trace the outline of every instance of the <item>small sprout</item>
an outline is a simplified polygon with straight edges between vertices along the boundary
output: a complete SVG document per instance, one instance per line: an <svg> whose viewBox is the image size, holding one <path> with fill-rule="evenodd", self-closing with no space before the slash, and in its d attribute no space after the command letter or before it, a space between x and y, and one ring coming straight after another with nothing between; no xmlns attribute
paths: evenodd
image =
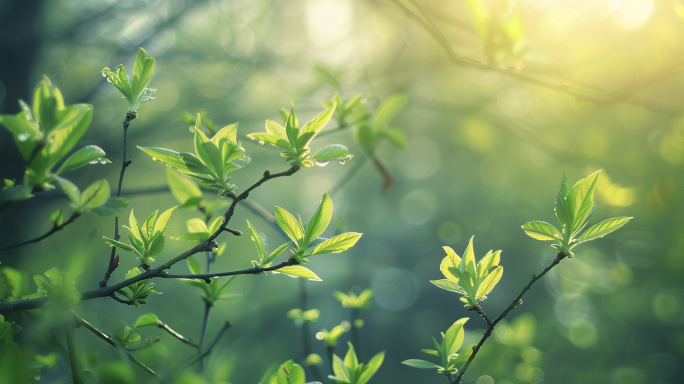
<svg viewBox="0 0 684 384"><path fill-rule="evenodd" d="M140 105L155 99L155 90L147 88L154 71L155 59L148 56L147 52L141 47L136 58L133 71L133 79L130 81L122 64L118 65L113 73L107 66L102 71L102 76L106 78L108 82L114 85L124 96L127 100L129 105L128 113L137 116L137 110Z"/></svg>
<svg viewBox="0 0 684 384"><path fill-rule="evenodd" d="M383 363L385 352L383 351L377 354L370 359L367 364L359 363L358 358L355 352L352 344L348 342L349 349L344 359L334 355L332 364L334 376L329 376L329 378L339 384L366 384L375 374Z"/></svg>
<svg viewBox="0 0 684 384"><path fill-rule="evenodd" d="M357 296L353 291L350 291L346 294L338 291L334 292L335 298L341 303L343 307L352 309L357 310L364 310L369 308L373 294L372 290L366 289Z"/></svg>
<svg viewBox="0 0 684 384"><path fill-rule="evenodd" d="M629 222L633 217L616 217L599 222L583 231L595 209L595 201L594 197L596 185L601 169L587 177L580 180L568 191L567 178L564 172L556 197L554 210L561 227L561 232L551 224L541 221L533 221L523 224L522 228L528 236L541 241L555 241L552 246L565 256L574 257L572 249L579 244L602 237L620 228Z"/></svg>
<svg viewBox="0 0 684 384"><path fill-rule="evenodd" d="M473 246L474 235L470 241L464 253L463 260L448 246L443 247L447 255L441 262L440 269L445 277L445 279L439 280L430 280L433 284L440 288L464 295L460 300L466 303L466 307L471 308L475 307L481 301L486 299L488 293L492 291L499 281L503 273L503 267L499 266L499 263L501 251L494 252L490 250L480 261L476 263Z"/></svg>
<svg viewBox="0 0 684 384"><path fill-rule="evenodd" d="M438 373L443 373L454 374L458 372L457 366L465 363L473 352L473 346L466 347L459 354L455 353L461 348L465 335L463 328L464 324L468 321L468 318L463 318L458 320L448 329L446 333L442 333L442 340L441 344L437 342L435 338L431 338L435 349L424 349L421 351L429 355L440 357L441 361L441 365L436 364L420 359L410 359L401 363L415 368L427 369L436 368Z"/></svg>

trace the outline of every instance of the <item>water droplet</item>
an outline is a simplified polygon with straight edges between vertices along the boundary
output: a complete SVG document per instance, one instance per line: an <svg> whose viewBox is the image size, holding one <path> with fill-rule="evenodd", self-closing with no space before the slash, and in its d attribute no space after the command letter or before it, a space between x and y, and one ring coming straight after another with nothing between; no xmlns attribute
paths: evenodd
<svg viewBox="0 0 684 384"><path fill-rule="evenodd" d="M344 165L345 164L345 160L341 160L340 159L339 164Z"/></svg>
<svg viewBox="0 0 684 384"><path fill-rule="evenodd" d="M316 339L321 340L325 337L324 336L323 332L319 332L317 333L316 334Z"/></svg>
<svg viewBox="0 0 684 384"><path fill-rule="evenodd" d="M111 79L108 77L106 79L108 83L112 83Z"/></svg>
<svg viewBox="0 0 684 384"><path fill-rule="evenodd" d="M98 160L92 160L94 161L90 161L89 164L97 164L98 162Z"/></svg>
<svg viewBox="0 0 684 384"><path fill-rule="evenodd" d="M154 161L157 161L157 158L156 157L152 157L153 162Z"/></svg>
<svg viewBox="0 0 684 384"><path fill-rule="evenodd" d="M196 132L195 131L195 127L193 126L189 126L189 131L192 133Z"/></svg>
<svg viewBox="0 0 684 384"><path fill-rule="evenodd" d="M253 137L249 138L253 141L255 140L255 137Z"/></svg>
<svg viewBox="0 0 684 384"><path fill-rule="evenodd" d="M265 146L265 142L263 141L259 141L258 144L263 146L264 144Z"/></svg>
<svg viewBox="0 0 684 384"><path fill-rule="evenodd" d="M100 164L105 164L108 162L106 160L102 159L98 162L100 162Z"/></svg>
<svg viewBox="0 0 684 384"><path fill-rule="evenodd" d="M17 136L17 139L21 142L25 142L30 138L30 134L28 133L22 133Z"/></svg>
<svg viewBox="0 0 684 384"><path fill-rule="evenodd" d="M315 161L315 163L317 166L324 167L330 163L330 161L318 162L320 161Z"/></svg>
<svg viewBox="0 0 684 384"><path fill-rule="evenodd" d="M107 74L105 72L100 73L103 75L101 76L106 78L107 76Z"/></svg>

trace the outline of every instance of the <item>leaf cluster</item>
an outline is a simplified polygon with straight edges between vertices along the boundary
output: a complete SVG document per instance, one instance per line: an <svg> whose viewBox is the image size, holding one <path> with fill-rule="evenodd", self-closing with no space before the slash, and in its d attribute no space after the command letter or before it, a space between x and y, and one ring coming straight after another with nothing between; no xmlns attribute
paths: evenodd
<svg viewBox="0 0 684 384"><path fill-rule="evenodd" d="M305 384L306 380L304 369L300 365L295 363L291 360L288 361L280 365L278 368L270 367L259 382L259 384Z"/></svg>
<svg viewBox="0 0 684 384"><path fill-rule="evenodd" d="M349 349L343 360L335 354L333 357L333 364L332 364L334 376L329 376L329 378L339 384L365 384L372 378L383 363L385 352L380 352L371 358L367 364L359 363L358 358L355 352L352 344L348 342Z"/></svg>
<svg viewBox="0 0 684 384"><path fill-rule="evenodd" d="M474 235L470 240L462 259L448 246L443 247L447 255L442 261L440 265L440 269L445 277L445 279L430 281L437 287L464 295L460 300L466 303L465 307L474 307L481 301L486 299L488 293L492 291L501 278L503 271L503 267L499 265L501 251L494 252L490 250L480 261L476 263L474 254L473 243Z"/></svg>
<svg viewBox="0 0 684 384"><path fill-rule="evenodd" d="M116 247L124 251L136 254L141 261L141 265L147 265L154 261L154 257L158 255L163 251L165 244L165 235L169 222L177 207L177 206L166 211L157 217L158 211L153 212L145 221L142 226L139 226L132 209L129 216L129 226L124 226L128 233L129 244L105 237L103 237L105 243L113 247Z"/></svg>
<svg viewBox="0 0 684 384"><path fill-rule="evenodd" d="M325 165L331 161L338 161L343 162L352 157L345 146L336 144L322 148L312 156L309 145L314 138L328 122L331 118L337 104L333 105L300 128L297 116L293 106L285 120L285 128L272 120L266 120L266 133L253 133L246 136L251 139L257 141L262 145L269 144L285 150L280 154L293 163L305 167L310 167L315 164Z"/></svg>
<svg viewBox="0 0 684 384"><path fill-rule="evenodd" d="M52 189L55 176L84 166L90 163L108 163L104 151L97 146L85 146L66 159L56 171L52 170L72 149L84 134L92 121L93 105L81 104L65 106L61 92L46 76L35 89L32 106L30 107L24 102L20 100L22 111L15 115L0 115L0 123L9 130L21 155L27 163L27 167L22 186L6 179L0 198L11 201L32 198L31 192Z"/></svg>
<svg viewBox="0 0 684 384"><path fill-rule="evenodd" d="M565 255L570 257L574 255L571 250L579 244L602 237L622 227L630 221L633 217L617 217L604 220L584 230L595 209L595 192L597 180L601 171L600 170L578 181L572 188L568 189L566 173L564 172L556 197L554 210L561 227L560 231L550 224L542 221L533 221L525 223L522 227L526 234L538 240L556 242L552 246Z"/></svg>
<svg viewBox="0 0 684 384"><path fill-rule="evenodd" d="M230 179L229 174L244 167L250 163L251 159L245 156L245 149L241 147L236 137L237 123L226 126L217 132L211 139L207 137L202 128L200 115L198 113L195 125L194 145L196 154L185 152L180 153L165 148L143 147L139 148L156 160L199 182L205 186L218 188L221 195L225 196L234 190L236 186L229 183Z"/></svg>
<svg viewBox="0 0 684 384"><path fill-rule="evenodd" d="M470 319L462 317L450 326L446 333L441 333L442 337L442 343L438 343L434 337L432 338L433 344L435 349L424 349L421 351L429 355L440 357L441 365L436 364L420 359L409 359L401 363L415 368L428 369L436 368L438 373L443 373L454 374L458 372L457 367L467 361L473 351L473 346L469 346L463 349L460 353L456 353L461 347L463 343L465 335L463 328L464 324Z"/></svg>
<svg viewBox="0 0 684 384"><path fill-rule="evenodd" d="M102 76L106 78L108 82L112 83L125 97L129 106L129 113L137 116L137 110L140 105L155 99L155 90L147 88L154 71L155 59L148 56L147 52L141 47L134 64L132 81L128 78L123 64L118 65L113 73L107 66L102 71Z"/></svg>
<svg viewBox="0 0 684 384"><path fill-rule="evenodd" d="M225 293L235 278L237 276L232 276L220 285L219 278L212 279L207 282L199 279L181 279L182 282L200 289L203 291L203 299L208 305L212 305L217 301L229 301L237 298L242 295L238 293ZM201 274L203 273L201 268L195 259L191 256L186 259L189 268L192 274Z"/></svg>
<svg viewBox="0 0 684 384"><path fill-rule="evenodd" d="M320 311L317 309L312 309L304 311L302 309L296 308L288 311L286 316L291 319L293 319L296 326L302 326L306 322L318 322L320 315Z"/></svg>
<svg viewBox="0 0 684 384"><path fill-rule="evenodd" d="M142 304L147 304L147 297L151 294L160 294L160 292L155 291L154 288L155 284L144 281L139 281L127 286L122 290L116 292L125 297L134 305L138 307ZM136 267L128 271L124 279L129 279L141 274L140 270Z"/></svg>
<svg viewBox="0 0 684 384"><path fill-rule="evenodd" d="M369 154L373 154L378 143L383 139L387 139L399 148L406 149L406 138L400 130L389 126L392 121L405 107L408 102L408 95L404 94L395 94L386 99L378 108L374 116L370 112L364 104L359 103L353 116L356 127L354 134L354 138L364 149Z"/></svg>
<svg viewBox="0 0 684 384"><path fill-rule="evenodd" d="M325 328L316 334L316 339L323 341L326 348L336 348L338 339L350 328L346 328L341 325L337 325L329 331Z"/></svg>
<svg viewBox="0 0 684 384"><path fill-rule="evenodd" d="M106 179L101 179L94 182L81 192L75 184L68 180L55 175L55 179L67 196L71 202L72 206L75 210L76 214L81 214L88 211L91 211L101 216L108 217L118 216L128 203L127 200L117 197L111 196L111 192L109 184ZM60 226L63 219L61 211L57 211L52 218L55 225Z"/></svg>
<svg viewBox="0 0 684 384"><path fill-rule="evenodd" d="M346 294L339 291L334 292L334 297L341 303L343 307L358 310L364 310L369 308L373 294L372 289L366 289L357 296L352 290Z"/></svg>

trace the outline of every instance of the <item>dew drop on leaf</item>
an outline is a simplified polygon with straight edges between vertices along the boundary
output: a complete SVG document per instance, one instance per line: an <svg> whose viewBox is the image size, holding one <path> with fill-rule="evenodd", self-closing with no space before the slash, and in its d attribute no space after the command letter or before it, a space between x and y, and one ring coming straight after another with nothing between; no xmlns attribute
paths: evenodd
<svg viewBox="0 0 684 384"><path fill-rule="evenodd" d="M111 79L108 77L106 77L106 79L108 83L112 83Z"/></svg>
<svg viewBox="0 0 684 384"><path fill-rule="evenodd" d="M17 136L18 141L22 142L26 142L30 137L30 134L28 133L22 133Z"/></svg>
<svg viewBox="0 0 684 384"><path fill-rule="evenodd" d="M259 141L258 144L263 146L264 144L265 146L265 142L263 141Z"/></svg>
<svg viewBox="0 0 684 384"><path fill-rule="evenodd" d="M156 157L152 157L153 162L154 161L157 161L157 158Z"/></svg>
<svg viewBox="0 0 684 384"><path fill-rule="evenodd" d="M96 160L93 160L88 163L90 164L96 164L100 161Z"/></svg>
<svg viewBox="0 0 684 384"><path fill-rule="evenodd" d="M107 77L107 74L104 72L100 73L102 74L102 77Z"/></svg>
<svg viewBox="0 0 684 384"><path fill-rule="evenodd" d="M315 161L315 163L317 166L324 167L330 163L330 161L326 161L322 162L318 161Z"/></svg>
<svg viewBox="0 0 684 384"><path fill-rule="evenodd" d="M344 165L345 164L345 160L341 160L340 159L339 164Z"/></svg>
<svg viewBox="0 0 684 384"><path fill-rule="evenodd" d="M195 131L195 127L193 126L189 126L189 131L192 133L196 132Z"/></svg>

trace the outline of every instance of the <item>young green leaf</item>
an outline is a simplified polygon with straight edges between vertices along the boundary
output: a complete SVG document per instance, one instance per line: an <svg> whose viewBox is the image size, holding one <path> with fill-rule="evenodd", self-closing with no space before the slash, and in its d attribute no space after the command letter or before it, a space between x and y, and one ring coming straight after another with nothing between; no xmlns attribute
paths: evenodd
<svg viewBox="0 0 684 384"><path fill-rule="evenodd" d="M300 246L304 244L304 231L302 227L298 221L289 212L282 208L275 206L275 214L276 220L278 224L281 228L294 242Z"/></svg>
<svg viewBox="0 0 684 384"><path fill-rule="evenodd" d="M81 211L87 208L93 208L105 204L111 195L110 187L106 179L102 179L93 183L82 192L79 204L78 203L77 211Z"/></svg>
<svg viewBox="0 0 684 384"><path fill-rule="evenodd" d="M522 225L523 229L527 235L535 239L544 241L548 240L563 241L563 236L555 227L548 223L541 221L531 221L533 222L528 222Z"/></svg>
<svg viewBox="0 0 684 384"><path fill-rule="evenodd" d="M359 239L363 235L360 233L349 232L351 233L345 233L326 240L315 247L314 250L309 253L304 255L305 257L322 254L331 253L338 253L346 250L352 247Z"/></svg>
<svg viewBox="0 0 684 384"><path fill-rule="evenodd" d="M303 277L313 281L322 281L317 275L310 270L306 268L301 266L296 265L294 266L286 266L279 269L275 272L286 274L295 277Z"/></svg>
<svg viewBox="0 0 684 384"><path fill-rule="evenodd" d="M424 360L418 359L410 359L403 361L402 364L415 368L424 369L432 369L436 368L439 369L443 369L441 366Z"/></svg>
<svg viewBox="0 0 684 384"><path fill-rule="evenodd" d="M160 322L158 318L155 314L151 313L146 314L142 315L136 320L134 327L135 328L139 328L148 326L152 325L156 325Z"/></svg>
<svg viewBox="0 0 684 384"><path fill-rule="evenodd" d="M329 225L332 216L333 206L332 201L326 192L323 197L319 206L310 219L306 226L306 231L303 244L309 244L314 239L321 235Z"/></svg>
<svg viewBox="0 0 684 384"><path fill-rule="evenodd" d="M91 211L101 216L106 217L111 217L118 216L122 211L128 204L127 200L121 198L110 196L105 203L99 206L94 207L90 208Z"/></svg>
<svg viewBox="0 0 684 384"><path fill-rule="evenodd" d="M105 158L106 154L102 149L94 145L90 145L82 148L65 160L56 173L58 175L64 172L80 168L90 163L104 162L105 163L110 161Z"/></svg>
<svg viewBox="0 0 684 384"><path fill-rule="evenodd" d="M580 243L596 239L604 236L620 228L629 222L633 217L617 217L602 221L590 227L582 233L582 234L577 240L578 243Z"/></svg>
<svg viewBox="0 0 684 384"><path fill-rule="evenodd" d="M203 195L196 183L182 176L177 172L173 171L170 167L167 170L167 181L171 191L176 200L181 204L180 208L198 207L201 201L203 201Z"/></svg>

